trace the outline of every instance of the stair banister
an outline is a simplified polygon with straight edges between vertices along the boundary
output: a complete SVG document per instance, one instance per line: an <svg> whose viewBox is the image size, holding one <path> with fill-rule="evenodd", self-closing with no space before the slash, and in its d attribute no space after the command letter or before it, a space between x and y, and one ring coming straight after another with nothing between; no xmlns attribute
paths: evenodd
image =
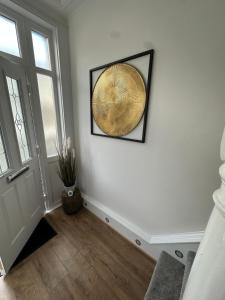
<svg viewBox="0 0 225 300"><path fill-rule="evenodd" d="M221 178L221 187L213 193L213 198L215 205L207 225L204 236L198 250L190 273L182 300L225 300L225 128L224 131L221 143L220 154L223 163L219 169L219 173Z"/></svg>

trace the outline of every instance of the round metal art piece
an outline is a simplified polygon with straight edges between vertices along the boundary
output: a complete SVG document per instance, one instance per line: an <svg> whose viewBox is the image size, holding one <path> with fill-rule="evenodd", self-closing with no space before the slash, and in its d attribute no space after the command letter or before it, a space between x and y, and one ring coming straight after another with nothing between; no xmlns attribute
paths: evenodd
<svg viewBox="0 0 225 300"><path fill-rule="evenodd" d="M127 64L116 64L106 69L99 77L94 88L92 102L93 116L97 125L105 134L117 137L126 135L132 131L138 124L143 116L146 100L146 93L144 81L137 69Z"/></svg>

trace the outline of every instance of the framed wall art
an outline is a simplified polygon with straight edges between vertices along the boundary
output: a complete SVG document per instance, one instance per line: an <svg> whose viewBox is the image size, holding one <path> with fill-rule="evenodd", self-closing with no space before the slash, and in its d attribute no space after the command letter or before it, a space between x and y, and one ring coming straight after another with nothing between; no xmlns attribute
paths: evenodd
<svg viewBox="0 0 225 300"><path fill-rule="evenodd" d="M90 70L90 101L91 133L93 135L130 141L144 143L146 136L146 131L148 112L150 93L154 50L149 50L94 68Z"/></svg>

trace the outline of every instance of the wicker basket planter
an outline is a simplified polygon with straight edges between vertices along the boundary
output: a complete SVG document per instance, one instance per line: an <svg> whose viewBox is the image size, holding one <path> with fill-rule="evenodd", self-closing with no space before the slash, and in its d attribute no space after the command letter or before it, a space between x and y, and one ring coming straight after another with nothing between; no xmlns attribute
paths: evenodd
<svg viewBox="0 0 225 300"><path fill-rule="evenodd" d="M63 209L66 214L73 214L79 211L81 208L83 204L83 200L80 192L78 188L75 188L74 192L72 196L68 196L68 195L64 190L62 193L62 203Z"/></svg>

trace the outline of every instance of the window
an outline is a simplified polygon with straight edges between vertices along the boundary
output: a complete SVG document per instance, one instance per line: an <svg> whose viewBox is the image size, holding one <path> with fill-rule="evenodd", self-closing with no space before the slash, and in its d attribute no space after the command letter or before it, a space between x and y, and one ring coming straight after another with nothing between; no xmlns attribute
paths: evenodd
<svg viewBox="0 0 225 300"><path fill-rule="evenodd" d="M20 56L20 52L18 40L17 33L16 23L13 21L1 15L0 16L0 51L2 51L10 54L16 56Z"/></svg>
<svg viewBox="0 0 225 300"><path fill-rule="evenodd" d="M28 145L27 136L24 119L24 117L21 105L21 101L19 92L18 83L15 79L6 76L6 78L11 107L14 123L16 132L17 140L19 147L20 155L22 163L26 162L30 157L29 149Z"/></svg>
<svg viewBox="0 0 225 300"><path fill-rule="evenodd" d="M8 163L6 155L5 148L3 142L1 131L0 132L0 176L5 173L8 169Z"/></svg>
<svg viewBox="0 0 225 300"><path fill-rule="evenodd" d="M61 126L63 121L60 110L62 107L59 102L58 91L61 91L58 88L59 81L57 76L55 50L52 30L41 26L29 20L22 18L17 18L16 13L12 13L12 17L7 17L3 16L9 12L3 10L0 14L0 51L10 54L10 60L28 65L32 63L32 68L30 68L30 74L32 78L37 78L36 82L32 80L30 83L32 91L34 92L33 96L38 98L37 90L38 88L42 117L47 157L57 156L57 150L56 146L62 141L62 130ZM12 78L7 78L7 82L15 126L22 163L26 161L30 158L29 146L26 131L24 119L21 108L20 100L21 94L17 94L19 86L17 81ZM17 28L21 33L23 29L24 38L20 40L18 35Z"/></svg>
<svg viewBox="0 0 225 300"><path fill-rule="evenodd" d="M39 92L40 99L41 105L42 115L44 131L46 144L46 148L48 156L54 156L56 153L56 147L58 139L57 134L57 126L56 113L54 95L52 78L49 76L41 74L38 73L37 76Z"/></svg>
<svg viewBox="0 0 225 300"><path fill-rule="evenodd" d="M50 70L51 69L50 56L49 51L49 47L48 38L34 31L32 31L32 36L33 46L34 52L35 64L37 67Z"/></svg>
<svg viewBox="0 0 225 300"><path fill-rule="evenodd" d="M51 62L55 60L52 59L49 45L49 39L43 34L39 33L35 31L31 31L32 40L33 44L34 60L36 68L36 71L41 108L43 124L45 140L47 156L49 157L56 156L57 154L58 138L57 117L55 102L56 94L53 92L57 90L53 86L57 84L54 79L57 75L54 69L54 64L52 67Z"/></svg>

